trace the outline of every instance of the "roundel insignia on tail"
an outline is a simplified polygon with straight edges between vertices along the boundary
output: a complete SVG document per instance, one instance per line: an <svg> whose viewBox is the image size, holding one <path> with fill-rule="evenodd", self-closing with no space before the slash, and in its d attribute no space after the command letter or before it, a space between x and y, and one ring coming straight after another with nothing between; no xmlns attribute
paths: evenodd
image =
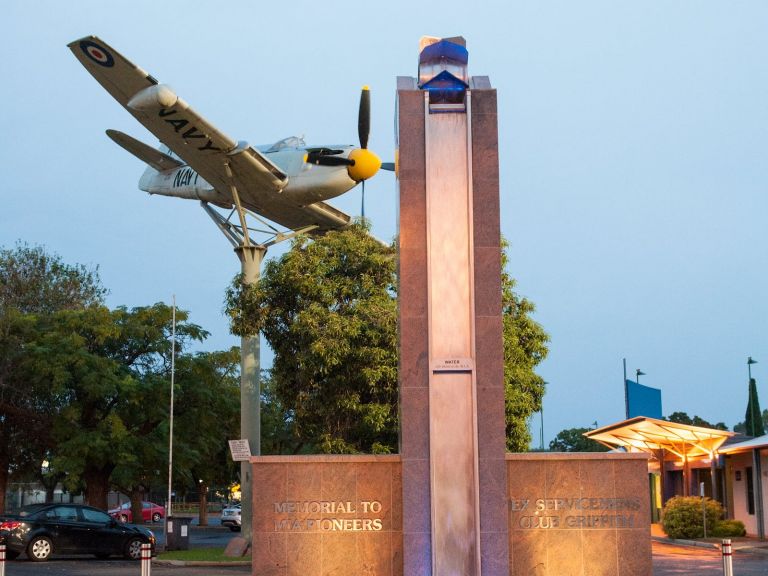
<svg viewBox="0 0 768 576"><path fill-rule="evenodd" d="M80 47L89 58L101 66L110 67L114 66L114 59L108 50L93 41L87 40L80 41Z"/></svg>

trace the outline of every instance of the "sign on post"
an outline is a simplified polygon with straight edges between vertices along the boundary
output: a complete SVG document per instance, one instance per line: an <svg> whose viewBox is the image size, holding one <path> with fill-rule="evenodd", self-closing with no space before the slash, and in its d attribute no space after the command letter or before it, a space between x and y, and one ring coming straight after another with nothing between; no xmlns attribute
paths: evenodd
<svg viewBox="0 0 768 576"><path fill-rule="evenodd" d="M248 439L240 439L236 440L229 440L229 446L233 461L237 462L240 461L249 461L251 457L251 453Z"/></svg>

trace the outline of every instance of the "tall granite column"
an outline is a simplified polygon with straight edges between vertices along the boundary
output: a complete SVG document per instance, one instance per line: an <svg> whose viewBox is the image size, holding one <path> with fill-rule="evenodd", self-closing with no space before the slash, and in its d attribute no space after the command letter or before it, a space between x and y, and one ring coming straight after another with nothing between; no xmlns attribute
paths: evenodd
<svg viewBox="0 0 768 576"><path fill-rule="evenodd" d="M441 118L430 116L429 98L413 78L398 78L399 246L401 456L402 460L404 572L410 576L505 576L509 574L500 267L500 242L496 96L486 77L471 78L466 93L466 119L451 119L452 112L439 112ZM457 300L455 315L445 303L446 297ZM448 234L451 219L457 219L457 235ZM469 318L465 318L461 300L466 296Z"/></svg>

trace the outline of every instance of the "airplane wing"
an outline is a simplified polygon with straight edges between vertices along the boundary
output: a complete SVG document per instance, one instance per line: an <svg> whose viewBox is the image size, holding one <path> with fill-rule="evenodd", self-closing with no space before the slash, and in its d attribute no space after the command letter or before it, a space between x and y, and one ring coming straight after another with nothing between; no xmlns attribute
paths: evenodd
<svg viewBox="0 0 768 576"><path fill-rule="evenodd" d="M95 36L88 36L70 43L69 47L80 62L103 87L143 125L221 193L231 197L231 185L236 186L243 202L254 205L268 204L263 195L277 194L288 183L287 175L254 148L243 142L237 142L222 133L204 119L168 87L160 84L149 74L129 61L107 44Z"/></svg>
<svg viewBox="0 0 768 576"><path fill-rule="evenodd" d="M108 129L106 133L113 141L132 154L159 172L181 167L186 164L119 131Z"/></svg>

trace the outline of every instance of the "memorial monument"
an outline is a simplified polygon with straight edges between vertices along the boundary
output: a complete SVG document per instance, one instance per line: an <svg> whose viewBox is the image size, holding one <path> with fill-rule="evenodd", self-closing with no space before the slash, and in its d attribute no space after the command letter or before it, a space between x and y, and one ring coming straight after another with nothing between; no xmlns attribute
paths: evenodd
<svg viewBox="0 0 768 576"><path fill-rule="evenodd" d="M479 576L601 574L636 576L651 573L646 456L633 454L506 454L500 260L499 189L496 94L487 77L467 75L468 54L463 38L422 39L417 78L400 77L397 83L397 129L399 204L400 454L389 456L262 456L253 458L253 575Z"/></svg>

